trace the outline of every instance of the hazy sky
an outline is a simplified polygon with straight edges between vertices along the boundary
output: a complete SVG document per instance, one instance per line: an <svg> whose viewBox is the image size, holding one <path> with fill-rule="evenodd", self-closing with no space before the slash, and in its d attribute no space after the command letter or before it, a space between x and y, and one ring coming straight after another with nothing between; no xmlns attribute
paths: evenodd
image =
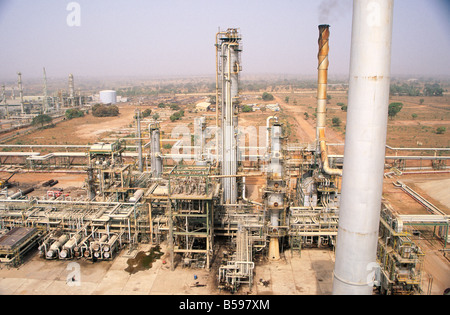
<svg viewBox="0 0 450 315"><path fill-rule="evenodd" d="M318 24L330 24L330 75L347 75L349 66L352 10L352 0L179 0L0 0L0 81L16 81L16 72L21 70L24 78L40 78L45 65L48 77L66 77L70 72L77 76L108 76L213 75L215 71L215 34L220 26L222 30L232 27L240 28L243 38L243 74L278 74L311 75L317 72ZM392 63L392 75L448 75L450 68L450 7L449 0L395 0ZM79 4L80 26L68 26L67 17L77 12L67 10L67 5L72 2Z"/></svg>

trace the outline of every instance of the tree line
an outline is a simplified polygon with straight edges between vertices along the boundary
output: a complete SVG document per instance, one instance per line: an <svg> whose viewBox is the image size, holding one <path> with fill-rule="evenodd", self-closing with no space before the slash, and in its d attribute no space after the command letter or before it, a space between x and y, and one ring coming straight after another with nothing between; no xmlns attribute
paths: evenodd
<svg viewBox="0 0 450 315"><path fill-rule="evenodd" d="M395 95L418 96L443 96L444 89L442 88L440 84L436 83L430 84L425 84L422 88L414 84L408 84L404 83L401 85L395 84L391 84L390 91L391 95Z"/></svg>

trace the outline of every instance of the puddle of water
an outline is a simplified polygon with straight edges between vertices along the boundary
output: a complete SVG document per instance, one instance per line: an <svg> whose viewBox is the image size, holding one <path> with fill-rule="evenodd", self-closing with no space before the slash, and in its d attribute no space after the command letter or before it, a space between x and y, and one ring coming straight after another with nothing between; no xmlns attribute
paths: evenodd
<svg viewBox="0 0 450 315"><path fill-rule="evenodd" d="M155 246L157 247L151 248L149 252L142 251L138 252L135 258L129 259L127 261L128 266L125 270L130 274L134 274L140 271L149 270L152 266L153 262L160 258L164 253L160 251L160 246Z"/></svg>

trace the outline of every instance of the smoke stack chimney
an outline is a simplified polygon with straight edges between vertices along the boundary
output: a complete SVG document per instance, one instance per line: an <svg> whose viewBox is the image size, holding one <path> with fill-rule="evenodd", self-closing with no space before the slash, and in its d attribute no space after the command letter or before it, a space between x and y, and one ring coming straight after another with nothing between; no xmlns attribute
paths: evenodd
<svg viewBox="0 0 450 315"><path fill-rule="evenodd" d="M326 114L327 92L328 74L329 58L328 60L329 48L329 25L319 25L319 37L318 44L319 42L318 65L318 78L317 101L317 125L316 136L317 152L321 153L322 168L325 173L329 175L335 175L342 176L342 169L332 169L329 164L325 136Z"/></svg>
<svg viewBox="0 0 450 315"><path fill-rule="evenodd" d="M389 97L391 50L394 0L355 0L353 6L353 19L347 119L341 199L333 284L333 294L368 294L372 294L373 286L373 276L377 265L376 258L383 180Z"/></svg>
<svg viewBox="0 0 450 315"><path fill-rule="evenodd" d="M320 130L325 129L326 117L327 88L329 59L328 60L329 48L329 25L319 25L319 37L318 44L319 42L318 65L318 84L317 97L318 101L317 108L317 123L316 138L318 142L320 135Z"/></svg>

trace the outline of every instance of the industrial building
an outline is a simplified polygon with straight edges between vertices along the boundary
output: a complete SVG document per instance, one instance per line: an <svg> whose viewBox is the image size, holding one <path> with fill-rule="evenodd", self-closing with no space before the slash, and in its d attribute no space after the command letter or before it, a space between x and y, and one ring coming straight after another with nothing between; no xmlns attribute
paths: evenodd
<svg viewBox="0 0 450 315"><path fill-rule="evenodd" d="M166 245L170 259L169 265L172 272L176 267L175 260L179 259L183 268L211 270L214 259L220 260L217 272L217 288L234 293L245 287L255 286L256 256L277 262L286 250L300 254L304 248L317 247L336 252L333 294L423 294L422 279L423 250L410 239L409 225L426 224L438 227L435 236L443 242L443 252L447 251L449 216L400 181L397 187L406 191L430 209L430 215L414 216L401 216L380 196L386 161L401 163L401 169L408 170L408 158L385 156L386 110L376 115L360 111L386 107L389 90L389 48L392 6L381 9L387 23L377 35L379 42L373 43L366 34L373 31L370 26L354 35L355 46L352 56L352 78L349 95L349 119L344 157L329 154L326 133L326 109L330 32L329 25L319 25L319 39L316 140L312 143L293 144L286 135L285 127L277 116L268 116L265 135L259 142L256 153L240 145L239 117L240 113L239 83L242 66L242 37L239 29L232 28L216 33L216 103L208 106L215 106L215 124L209 126L204 116L196 121L195 144L189 147L194 153L162 152L162 136L160 122L154 121L143 128L148 137L142 135L140 111L136 111L136 142L131 153L125 141L105 142L76 147L78 152L56 152L41 156L38 152L1 152L1 164L27 165L30 169L83 168L86 172L86 196L77 199L65 198L63 193L57 191L41 197L30 197L26 190L11 194L6 190L0 199L0 225L5 232L0 239L1 263L18 266L31 247L37 247L42 260L70 260L109 261L115 258L123 248L133 248L139 244ZM247 195L247 182L254 177L263 181L257 199L251 201ZM435 170L447 170L448 155L409 157L437 161ZM115 91L101 91L100 96L103 103L116 103ZM357 8L354 27L360 27L365 13ZM374 89L382 96L373 100L367 98ZM368 57L359 55L369 47L372 54ZM217 254L217 246L227 249ZM67 99L74 100L72 89ZM211 129L216 130L213 137L207 131ZM364 104L366 109L357 108L357 104ZM251 160L251 168L244 163ZM392 172L400 172L398 168L392 168ZM51 182L41 184L51 186Z"/></svg>

